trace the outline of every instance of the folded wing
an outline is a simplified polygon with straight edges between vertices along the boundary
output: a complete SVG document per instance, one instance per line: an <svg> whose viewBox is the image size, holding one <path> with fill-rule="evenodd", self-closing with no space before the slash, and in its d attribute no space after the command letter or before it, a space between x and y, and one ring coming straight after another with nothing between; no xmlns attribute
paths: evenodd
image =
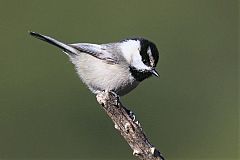
<svg viewBox="0 0 240 160"><path fill-rule="evenodd" d="M66 44L48 36L33 32L30 31L29 34L34 37L49 43L60 48L70 56L75 56L81 53L85 53L95 57L104 61L107 63L111 64L115 64L117 63L117 59L113 57L113 54L107 51L105 47L101 45L85 43L70 44Z"/></svg>

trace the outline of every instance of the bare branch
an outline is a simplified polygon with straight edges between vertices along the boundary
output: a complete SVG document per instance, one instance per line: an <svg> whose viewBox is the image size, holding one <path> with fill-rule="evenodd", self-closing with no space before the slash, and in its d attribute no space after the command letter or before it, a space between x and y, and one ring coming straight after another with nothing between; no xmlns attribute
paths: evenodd
<svg viewBox="0 0 240 160"><path fill-rule="evenodd" d="M132 112L127 109L120 103L118 95L112 92L103 92L101 93L100 93L96 96L97 100L101 105L105 111L112 120L115 125L115 128L120 131L121 135L122 135L133 150L133 155L137 156L139 159L144 160L164 160L164 158L158 150L151 144L150 143L147 138L143 131L143 129L138 121L136 121L135 116Z"/></svg>

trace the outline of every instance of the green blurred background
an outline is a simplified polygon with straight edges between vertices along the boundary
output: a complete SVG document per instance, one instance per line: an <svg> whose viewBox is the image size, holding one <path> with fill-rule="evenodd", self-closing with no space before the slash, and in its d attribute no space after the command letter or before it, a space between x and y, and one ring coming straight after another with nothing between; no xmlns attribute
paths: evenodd
<svg viewBox="0 0 240 160"><path fill-rule="evenodd" d="M29 30L40 32L69 43L80 42L105 43L116 41L128 37L141 36L149 38L156 43L161 53L161 57L158 69L161 75L160 79L150 78L128 95L122 98L123 103L135 112L150 140L165 156L169 160L186 160L239 159L239 115L238 92L239 86L238 45L238 37L239 5L237 0L146 0L117 1L111 0L60 1L34 0L16 1L1 0L0 7L0 44L1 48L0 57L0 160L37 159L53 160L51 159L70 160L117 159L126 160L135 159L128 145L114 128L112 123L96 102L95 98L80 81L66 55L54 47L33 38L28 35Z"/></svg>

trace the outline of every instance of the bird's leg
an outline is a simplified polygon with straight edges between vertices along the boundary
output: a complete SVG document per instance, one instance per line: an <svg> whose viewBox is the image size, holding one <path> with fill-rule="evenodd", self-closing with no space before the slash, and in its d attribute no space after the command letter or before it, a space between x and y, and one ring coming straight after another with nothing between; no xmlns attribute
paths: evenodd
<svg viewBox="0 0 240 160"><path fill-rule="evenodd" d="M130 110L124 107L123 108L134 122L135 122L136 118L135 114Z"/></svg>
<svg viewBox="0 0 240 160"><path fill-rule="evenodd" d="M118 94L113 91L106 91L104 92L109 92L111 94L116 98L115 105L118 106L119 106L120 102L120 96Z"/></svg>

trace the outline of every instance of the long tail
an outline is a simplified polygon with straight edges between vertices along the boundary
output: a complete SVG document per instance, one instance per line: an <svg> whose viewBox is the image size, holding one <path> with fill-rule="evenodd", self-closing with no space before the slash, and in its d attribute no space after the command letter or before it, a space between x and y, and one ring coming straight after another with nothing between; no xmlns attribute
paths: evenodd
<svg viewBox="0 0 240 160"><path fill-rule="evenodd" d="M71 54L76 54L79 52L76 49L68 45L54 39L50 37L40 34L35 32L29 31L29 34L34 37L38 39L42 40L51 44L60 48L65 52Z"/></svg>

